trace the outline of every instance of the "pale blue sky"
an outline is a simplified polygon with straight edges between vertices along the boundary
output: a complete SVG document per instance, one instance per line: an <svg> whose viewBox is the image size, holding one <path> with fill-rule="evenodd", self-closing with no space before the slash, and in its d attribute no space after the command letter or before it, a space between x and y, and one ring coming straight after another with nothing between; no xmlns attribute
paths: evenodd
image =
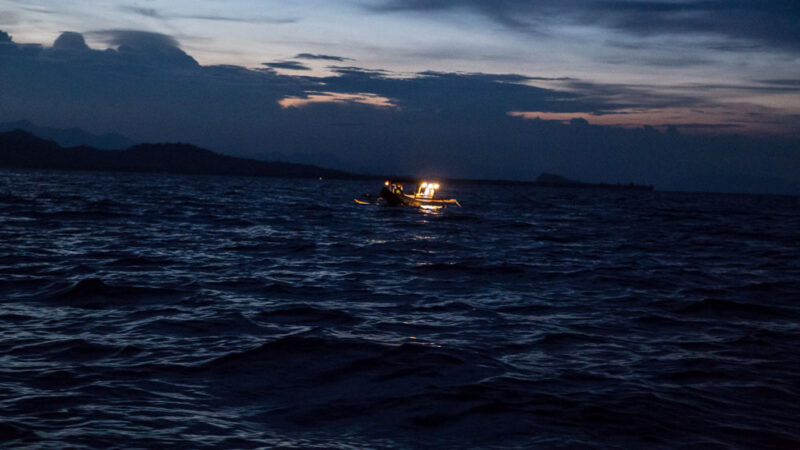
<svg viewBox="0 0 800 450"><path fill-rule="evenodd" d="M50 44L63 30L83 33L92 48L107 48L102 30L139 30L170 35L202 65L229 64L254 68L266 63L291 61L298 52L347 57L348 61L303 60L310 69L301 75L321 76L332 74L327 65L350 65L372 69L385 69L400 77L423 71L509 73L548 78L570 77L581 82L530 80L532 85L581 93L589 85L593 94L600 85L616 91L619 87L667 96L706 96L710 102L701 114L716 117L708 123L735 118L739 122L752 113L777 117L771 125L759 125L759 131L779 132L800 115L800 94L792 83L800 72L800 7L789 1L756 2L677 0L612 1L602 0L483 1L479 0L344 0L340 1L298 0L175 0L171 1L133 0L0 0L0 28L12 34L16 42ZM676 108L633 112L632 123L662 123L661 116L698 122L697 113ZM608 117L598 123L614 123Z"/></svg>
<svg viewBox="0 0 800 450"><path fill-rule="evenodd" d="M186 51L202 64L234 64L252 67L266 61L288 58L300 52L335 54L356 59L359 66L413 72L425 70L515 73L537 76L569 76L599 82L645 83L671 86L722 80L746 84L762 78L792 78L800 71L797 46L791 48L713 29L703 30L674 28L651 34L636 30L626 30L608 20L588 20L575 12L592 2L564 1L562 10L547 11L545 7L553 1L521 3L533 4L503 14L520 17L522 27L493 12L491 4L516 2L485 2L489 7L471 7L476 2L356 0L331 1L215 0L175 0L171 1L97 0L0 0L0 27L14 35L16 42L51 43L61 31L87 32L109 29L131 29L163 33L176 37ZM103 43L87 38L91 46L102 47ZM546 13L535 12L538 3Z"/></svg>

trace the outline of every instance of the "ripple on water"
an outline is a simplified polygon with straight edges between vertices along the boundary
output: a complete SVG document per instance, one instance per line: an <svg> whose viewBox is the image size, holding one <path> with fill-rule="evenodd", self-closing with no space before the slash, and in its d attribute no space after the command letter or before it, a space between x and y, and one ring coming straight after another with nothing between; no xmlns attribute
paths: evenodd
<svg viewBox="0 0 800 450"><path fill-rule="evenodd" d="M376 189L372 182L287 180L163 175L6 171L0 191L0 445L16 447L179 447L516 447L703 447L792 448L800 446L797 360L800 286L800 212L793 198L457 184L445 188L465 205L432 213L355 205L351 198Z"/></svg>

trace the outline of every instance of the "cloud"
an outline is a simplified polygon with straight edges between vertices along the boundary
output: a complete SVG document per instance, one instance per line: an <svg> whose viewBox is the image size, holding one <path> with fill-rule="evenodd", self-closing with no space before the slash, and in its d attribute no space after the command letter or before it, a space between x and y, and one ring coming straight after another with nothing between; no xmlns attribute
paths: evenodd
<svg viewBox="0 0 800 450"><path fill-rule="evenodd" d="M93 131L116 131L140 141L183 141L234 155L330 165L340 169L373 173L435 174L458 177L532 179L545 170L588 181L652 183L661 188L681 188L680 177L738 173L800 180L799 141L772 136L769 140L734 135L697 138L642 130L642 125L676 124L689 132L776 129L800 135L797 118L768 109L750 110L714 101L720 89L735 89L725 84L668 89L649 85L604 84L559 77L529 77L517 74L426 72L403 74L352 67L332 67L333 75L320 78L279 73L271 69L252 70L245 67L185 65L186 55L172 36L132 30L105 30L92 35L113 48L64 51L83 47L78 33L61 35L53 48L7 43L0 45L0 122L25 119L44 125L67 128L75 125ZM753 87L794 89L793 80L754 81ZM559 122L577 117L587 119L593 126L573 126ZM553 120L524 120L530 112L550 114ZM615 123L627 122L633 129L597 125L600 119ZM548 88L533 86L534 81L547 81Z"/></svg>
<svg viewBox="0 0 800 450"><path fill-rule="evenodd" d="M532 21L539 15L535 8L543 7L552 0L541 1L535 3L519 0L504 0L495 2L475 0L387 0L380 3L367 6L370 10L378 12L420 12L427 13L451 10L473 10L489 17L499 23L514 29L522 29L536 33L540 32Z"/></svg>
<svg viewBox="0 0 800 450"><path fill-rule="evenodd" d="M263 65L274 69L302 70L304 71L311 70L309 67L300 62L296 61L277 61L275 62L271 62L263 63Z"/></svg>
<svg viewBox="0 0 800 450"><path fill-rule="evenodd" d="M674 124L666 124L654 125L660 127L673 127L677 129L720 129L739 128L743 128L744 126L740 124L729 124L707 123L682 123Z"/></svg>
<svg viewBox="0 0 800 450"><path fill-rule="evenodd" d="M12 25L18 23L19 19L18 15L12 11L0 11L0 25Z"/></svg>
<svg viewBox="0 0 800 450"><path fill-rule="evenodd" d="M301 53L294 56L295 59L321 60L344 62L349 61L353 61L353 59L339 56L321 54Z"/></svg>
<svg viewBox="0 0 800 450"><path fill-rule="evenodd" d="M122 10L132 12L146 17L157 18L162 18L161 14L154 8L146 8L129 6L121 7Z"/></svg>
<svg viewBox="0 0 800 450"><path fill-rule="evenodd" d="M398 78L384 71L339 66L329 68L338 75L321 79L329 89L347 92L372 92L395 100L399 106L417 111L435 111L439 113L464 114L489 117L504 116L508 110L548 109L561 112L592 111L604 108L605 103L587 103L571 92L536 87L526 84L534 78L515 74L452 73L427 71L418 73L411 77Z"/></svg>
<svg viewBox="0 0 800 450"><path fill-rule="evenodd" d="M551 113L609 114L633 109L644 110L671 108L698 108L719 106L709 93L720 90L773 94L797 92L797 80L767 80L748 85L707 84L670 87L665 86L597 83L566 77L532 77L516 74L425 72L399 77L390 72L356 67L329 66L334 75L315 79L278 74L271 71L249 70L233 66L202 67L180 49L178 41L170 35L133 30L106 30L93 32L93 37L117 47L117 51L91 51L96 62L111 66L157 63L164 67L193 67L201 71L200 77L264 86L271 85L279 86L284 91L275 95L275 101L289 97L307 98L312 94L321 92L352 95L374 95L388 100L407 111L430 112L490 117L505 117L509 111L537 111ZM72 49L89 50L81 34L66 31L56 41L53 49ZM273 69L308 70L306 65L297 60L266 62L265 67ZM343 57L327 55L312 55L314 59L330 59ZM534 81L547 81L548 88L533 86Z"/></svg>
<svg viewBox="0 0 800 450"><path fill-rule="evenodd" d="M604 0L541 0L534 2L526 0L506 0L495 2L479 0L385 0L367 7L374 12L411 12L428 13L440 11L458 11L469 10L485 16L509 28L535 33L545 32L554 25L563 23L596 26L634 36L653 36L718 35L734 42L746 40L785 50L800 51L800 3L792 0L760 1L704 0L642 0L626 1Z"/></svg>
<svg viewBox="0 0 800 450"><path fill-rule="evenodd" d="M282 108L299 108L321 103L360 104L383 108L396 107L389 98L370 93L356 93L352 94L348 93L324 92L308 92L305 96L289 97L285 97L278 102Z"/></svg>
<svg viewBox="0 0 800 450"><path fill-rule="evenodd" d="M165 34L135 30L113 29L107 30L95 31L91 33L93 36L113 45L130 47L135 49L144 50L164 50L179 49L179 42L173 37Z"/></svg>
<svg viewBox="0 0 800 450"><path fill-rule="evenodd" d="M54 8L49 8L44 6L40 6L22 6L18 7L19 10L41 14L57 14L60 12Z"/></svg>
<svg viewBox="0 0 800 450"><path fill-rule="evenodd" d="M662 86L642 84L628 84L596 83L580 80L573 80L563 83L563 86L578 97L596 104L606 105L604 109L596 111L605 113L618 109L642 108L649 109L657 109L678 107L687 108L707 106L714 102L710 101L701 89L672 89Z"/></svg>
<svg viewBox="0 0 800 450"><path fill-rule="evenodd" d="M132 6L123 6L121 10L129 12L146 17L151 18L164 20L177 19L184 19L210 21L253 23L285 24L296 23L299 19L293 18L253 17L238 17L217 15L189 14L165 14L154 8L147 8Z"/></svg>
<svg viewBox="0 0 800 450"><path fill-rule="evenodd" d="M720 35L737 40L746 39L781 48L800 50L800 3L782 0L759 2L748 2L724 0L695 0L682 2L667 1L647 2L643 1L621 2L599 1L592 5L591 12L598 15L597 21L609 27L629 33L645 36L663 34L677 35L685 33L708 33Z"/></svg>
<svg viewBox="0 0 800 450"><path fill-rule="evenodd" d="M728 122L696 122L696 120L709 119L715 120L714 116L700 112L688 112L684 110L638 110L633 109L629 110L618 110L607 113L555 113L536 111L510 111L508 116L534 120L556 121L561 123L608 126L627 128L640 128L644 126L662 129L666 131L670 129L697 130L746 129L745 123L730 123L731 117L727 118Z"/></svg>
<svg viewBox="0 0 800 450"><path fill-rule="evenodd" d="M644 67L682 68L706 65L712 64L714 61L707 57L692 56L688 55L660 54L654 54L653 49L644 49L645 56L637 56L632 58L630 53L614 58L607 58L603 61L608 64L613 64L628 65L633 64Z"/></svg>
<svg viewBox="0 0 800 450"><path fill-rule="evenodd" d="M146 59L153 63L180 66L198 66L198 62L181 50L178 41L173 37L165 34L135 30L113 29L96 31L89 33L95 38L117 47L118 52Z"/></svg>
<svg viewBox="0 0 800 450"><path fill-rule="evenodd" d="M800 89L800 79L766 79L764 80L757 80L758 82L783 88L796 89Z"/></svg>
<svg viewBox="0 0 800 450"><path fill-rule="evenodd" d="M744 93L770 93L774 94L793 93L800 93L800 84L794 84L787 80L772 80L772 82L768 82L761 84L735 84L713 83L695 83L687 85L684 87L704 92L717 91L724 91Z"/></svg>
<svg viewBox="0 0 800 450"><path fill-rule="evenodd" d="M81 51L89 50L89 48L85 41L84 37L80 33L74 32L64 32L54 41L53 48L62 50Z"/></svg>
<svg viewBox="0 0 800 450"><path fill-rule="evenodd" d="M206 15L176 15L175 18L186 19L190 19L210 21L217 21L234 22L264 24L289 24L296 23L300 20L296 18L284 18L262 17L252 17L250 18L240 17L220 16Z"/></svg>

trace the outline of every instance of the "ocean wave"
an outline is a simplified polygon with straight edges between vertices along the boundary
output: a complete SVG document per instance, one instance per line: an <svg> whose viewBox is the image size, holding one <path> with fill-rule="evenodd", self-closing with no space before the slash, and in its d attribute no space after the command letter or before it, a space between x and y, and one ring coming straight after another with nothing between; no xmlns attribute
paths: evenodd
<svg viewBox="0 0 800 450"><path fill-rule="evenodd" d="M51 359L74 362L83 362L97 360L119 355L123 351L128 357L140 350L126 346L117 346L88 341L84 339L73 338L67 339L20 344L8 350L8 354L27 359L42 360L47 360Z"/></svg>
<svg viewBox="0 0 800 450"><path fill-rule="evenodd" d="M747 303L715 298L707 298L700 301L695 302L677 311L679 313L694 316L714 316L740 318L746 320L757 320L761 319L765 320L787 318L793 316L793 311L775 305L769 306L751 303Z"/></svg>
<svg viewBox="0 0 800 450"><path fill-rule="evenodd" d="M364 319L341 310L316 308L308 305L298 305L294 306L288 305L279 309L261 312L255 316L255 320L271 323L308 324L315 324L335 326L347 325L351 326L361 323Z"/></svg>
<svg viewBox="0 0 800 450"><path fill-rule="evenodd" d="M424 263L417 266L417 271L422 273L435 272L459 272L469 274L477 274L489 276L494 275L517 275L525 273L530 268L526 265L512 263L486 264L482 262L464 261L460 262L434 263Z"/></svg>
<svg viewBox="0 0 800 450"><path fill-rule="evenodd" d="M796 360L800 286L796 246L800 211L782 199L632 192L612 195L589 190L460 184L452 192L464 205L431 214L415 210L357 206L350 199L375 187L369 181L326 181L324 197L318 181L223 177L51 172L17 172L0 184L0 446L42 448L176 447L255 448L280 446L338 448L603 448L656 447L795 448L800 441Z"/></svg>
<svg viewBox="0 0 800 450"><path fill-rule="evenodd" d="M59 289L44 295L42 299L49 302L55 302L74 307L85 308L96 308L115 307L128 304L133 305L139 304L144 301L157 302L179 295L180 291L170 288L107 284L100 278L89 277L81 280L65 288Z"/></svg>

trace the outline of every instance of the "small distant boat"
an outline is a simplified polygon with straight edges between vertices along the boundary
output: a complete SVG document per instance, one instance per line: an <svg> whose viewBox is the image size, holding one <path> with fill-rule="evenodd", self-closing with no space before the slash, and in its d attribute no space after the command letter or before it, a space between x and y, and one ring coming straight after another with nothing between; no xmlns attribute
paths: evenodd
<svg viewBox="0 0 800 450"><path fill-rule="evenodd" d="M456 199L441 199L435 198L435 192L439 189L440 185L434 182L421 182L415 194L408 194L404 192L403 184L397 183L393 183L387 180L379 195L378 199L383 201L386 206L406 206L419 207L425 209L438 209L450 205L462 206ZM368 204L370 203L357 199L353 200L359 204Z"/></svg>

